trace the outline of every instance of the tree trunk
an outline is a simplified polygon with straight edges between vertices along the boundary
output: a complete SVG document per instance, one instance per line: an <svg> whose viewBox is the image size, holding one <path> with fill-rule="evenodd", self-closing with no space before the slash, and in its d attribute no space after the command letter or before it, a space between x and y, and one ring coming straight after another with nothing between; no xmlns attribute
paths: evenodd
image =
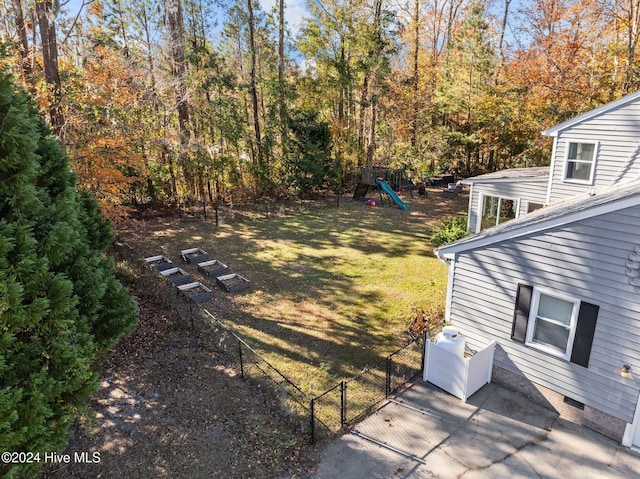
<svg viewBox="0 0 640 479"><path fill-rule="evenodd" d="M508 17L509 7L512 0L504 0L504 7L499 40L498 49L500 58L501 66L503 66L505 61L504 52L504 39Z"/></svg>
<svg viewBox="0 0 640 479"><path fill-rule="evenodd" d="M286 155L286 147L287 129L285 95L285 65L284 42L284 0L279 0L279 36L278 53L279 57L278 70L279 92L279 100L280 102L279 109L281 136L281 151L282 159L284 159Z"/></svg>
<svg viewBox="0 0 640 479"><path fill-rule="evenodd" d="M33 70L32 61L30 57L30 50L26 27L22 7L22 0L12 0L14 11L16 31L18 37L20 41L19 58L20 56L20 64L23 74L29 85L30 90L34 91L33 78Z"/></svg>
<svg viewBox="0 0 640 479"><path fill-rule="evenodd" d="M376 0L374 15L374 30L377 36L373 52L373 63L369 80L369 88L370 96L369 100L370 106L370 117L369 134L366 157L366 164L369 166L373 165L373 161L376 144L375 140L377 116L377 93L376 89L378 80L378 75L377 71L380 61L383 49L381 26L381 22L382 0Z"/></svg>
<svg viewBox="0 0 640 479"><path fill-rule="evenodd" d="M143 3L139 14L142 16L141 21L144 32L145 46L147 59L146 57L149 72L149 76L151 91L156 109L158 105L157 98L155 74L155 68L152 49L151 30L146 5Z"/></svg>
<svg viewBox="0 0 640 479"><path fill-rule="evenodd" d="M364 148L365 142L365 114L366 104L368 100L369 94L369 73L365 72L362 85L359 106L358 131L358 144L360 148ZM371 166L367 161L366 166Z"/></svg>
<svg viewBox="0 0 640 479"><path fill-rule="evenodd" d="M346 60L344 40L343 36L341 36L340 53L340 69L339 73L340 77L339 98L338 105L338 115L339 125L341 129L344 123L345 115L345 103L346 99L345 90L345 74Z"/></svg>
<svg viewBox="0 0 640 479"><path fill-rule="evenodd" d="M256 147L256 160L259 173L259 179L262 184L264 178L264 164L259 116L259 104L256 81L256 73L257 63L256 58L254 17L252 0L247 0L249 17L249 40L251 67L250 74L250 92L252 105L254 136Z"/></svg>
<svg viewBox="0 0 640 479"><path fill-rule="evenodd" d="M627 31L628 36L627 41L627 52L625 78L623 86L623 93L626 94L635 89L637 84L634 80L637 65L635 58L638 43L640 35L640 1L636 0L628 0L628 4L627 17L626 21L628 26Z"/></svg>
<svg viewBox="0 0 640 479"><path fill-rule="evenodd" d="M130 53L129 48L129 42L127 32L127 27L123 18L124 14L121 0L115 0L115 5L117 6L116 15L114 16L117 23L117 30L121 37L123 44L123 53L126 59L128 58Z"/></svg>
<svg viewBox="0 0 640 479"><path fill-rule="evenodd" d="M63 146L64 144L63 130L65 121L62 111L62 98L61 85L58 66L58 54L55 21L58 12L54 8L52 0L37 0L35 6L42 47L42 52L45 80L50 95L49 100L49 114L50 122L55 132L60 139Z"/></svg>
<svg viewBox="0 0 640 479"><path fill-rule="evenodd" d="M417 142L418 116L419 104L418 96L419 90L419 53L420 31L420 0L415 0L414 5L414 28L413 63L412 93L413 93L412 105L411 144L412 148L415 149Z"/></svg>
<svg viewBox="0 0 640 479"><path fill-rule="evenodd" d="M373 162L376 144L375 141L375 136L377 116L376 100L372 99L371 103L370 122L369 135L366 156L366 166L372 166Z"/></svg>
<svg viewBox="0 0 640 479"><path fill-rule="evenodd" d="M168 22L171 41L172 65L172 74L174 82L176 106L177 106L180 150L179 155L180 162L187 187L191 190L195 189L194 179L189 162L188 148L190 132L189 131L189 110L185 78L186 68L183 25L182 4L182 0L165 0L166 13Z"/></svg>

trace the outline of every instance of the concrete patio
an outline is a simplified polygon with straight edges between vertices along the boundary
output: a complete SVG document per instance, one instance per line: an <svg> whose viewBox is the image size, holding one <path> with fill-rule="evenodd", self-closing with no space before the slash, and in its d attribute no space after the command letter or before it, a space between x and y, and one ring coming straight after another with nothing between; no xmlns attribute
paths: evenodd
<svg viewBox="0 0 640 479"><path fill-rule="evenodd" d="M486 385L465 403L428 383L418 381L384 403L377 411L350 431L327 445L321 456L321 461L315 479L410 478L458 478L471 479L528 478L571 479L640 477L640 453L635 452L596 432L563 419L556 412L532 402L523 396L495 384Z"/></svg>

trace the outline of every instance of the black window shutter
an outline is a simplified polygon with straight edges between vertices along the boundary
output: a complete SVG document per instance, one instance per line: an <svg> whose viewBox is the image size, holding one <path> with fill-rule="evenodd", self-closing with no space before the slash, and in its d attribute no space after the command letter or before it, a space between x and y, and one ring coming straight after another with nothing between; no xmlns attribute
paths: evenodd
<svg viewBox="0 0 640 479"><path fill-rule="evenodd" d="M525 342L532 298L533 287L525 284L519 284L516 298L516 302L511 337L512 339L523 343Z"/></svg>
<svg viewBox="0 0 640 479"><path fill-rule="evenodd" d="M570 362L586 367L588 366L596 324L599 310L599 306L585 302L581 302L580 307L571 357Z"/></svg>

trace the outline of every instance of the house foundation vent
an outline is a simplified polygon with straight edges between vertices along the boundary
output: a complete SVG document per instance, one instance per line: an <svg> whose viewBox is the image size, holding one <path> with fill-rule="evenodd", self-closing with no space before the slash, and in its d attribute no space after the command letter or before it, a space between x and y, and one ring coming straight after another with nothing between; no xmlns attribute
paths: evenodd
<svg viewBox="0 0 640 479"><path fill-rule="evenodd" d="M568 404L578 409L583 410L584 410L585 404L573 399L566 396L564 398L564 403Z"/></svg>

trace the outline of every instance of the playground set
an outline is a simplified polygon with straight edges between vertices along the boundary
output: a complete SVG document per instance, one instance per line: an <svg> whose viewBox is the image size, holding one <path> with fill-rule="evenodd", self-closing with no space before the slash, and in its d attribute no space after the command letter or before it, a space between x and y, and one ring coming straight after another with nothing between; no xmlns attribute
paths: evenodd
<svg viewBox="0 0 640 479"><path fill-rule="evenodd" d="M361 173L360 180L356 187L353 197L355 199L362 199L366 198L367 193L371 187L375 187L379 194L380 198L380 204L384 206L383 194L389 197L397 206L403 210L409 210L410 206L401 199L396 192L403 188L408 189L411 198L413 198L413 183L408 179L405 168L398 169L394 169L382 166L374 166L370 167L360 167ZM368 204L374 204L374 200L368 200Z"/></svg>

